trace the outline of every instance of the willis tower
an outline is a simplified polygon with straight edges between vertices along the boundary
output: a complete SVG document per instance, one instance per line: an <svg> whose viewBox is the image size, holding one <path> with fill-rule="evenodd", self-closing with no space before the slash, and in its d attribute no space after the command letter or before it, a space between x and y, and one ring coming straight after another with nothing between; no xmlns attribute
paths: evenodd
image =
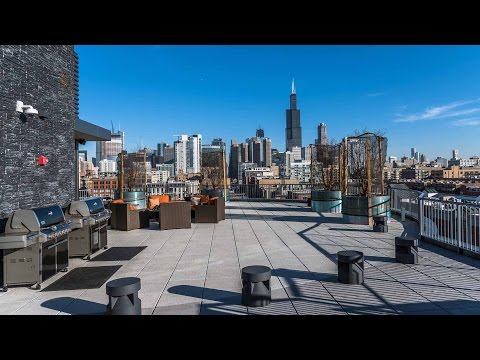
<svg viewBox="0 0 480 360"><path fill-rule="evenodd" d="M294 83L294 80L292 80L292 88L290 98L290 109L286 109L286 151L291 151L294 146L302 147L302 139L300 121L300 110L296 106L296 91Z"/></svg>

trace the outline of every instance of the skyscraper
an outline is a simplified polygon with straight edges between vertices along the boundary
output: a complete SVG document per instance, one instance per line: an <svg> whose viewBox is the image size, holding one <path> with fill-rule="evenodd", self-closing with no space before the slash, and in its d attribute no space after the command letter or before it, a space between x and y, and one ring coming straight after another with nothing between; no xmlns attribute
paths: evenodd
<svg viewBox="0 0 480 360"><path fill-rule="evenodd" d="M264 138L262 139L263 147L263 166L270 167L272 164L272 158L271 139L269 138Z"/></svg>
<svg viewBox="0 0 480 360"><path fill-rule="evenodd" d="M166 146L168 146L165 142L161 142L157 144L157 156L164 157L164 150Z"/></svg>
<svg viewBox="0 0 480 360"><path fill-rule="evenodd" d="M412 147L411 150L411 158L414 159L415 157L416 149Z"/></svg>
<svg viewBox="0 0 480 360"><path fill-rule="evenodd" d="M219 146L224 150L222 151L226 152L226 146L225 142L223 142L222 138L214 138L212 141L212 146Z"/></svg>
<svg viewBox="0 0 480 360"><path fill-rule="evenodd" d="M188 135L180 135L177 141L174 142L174 169L175 175L178 175L180 172L187 173L187 155L188 151L187 147L188 141Z"/></svg>
<svg viewBox="0 0 480 360"><path fill-rule="evenodd" d="M323 145L327 145L327 127L325 123L320 123L318 127L318 138L317 138L315 143L318 144Z"/></svg>
<svg viewBox="0 0 480 360"><path fill-rule="evenodd" d="M238 166L240 158L240 149L235 139L232 139L231 142L229 165L228 171L230 179L238 179Z"/></svg>
<svg viewBox="0 0 480 360"><path fill-rule="evenodd" d="M239 163L245 163L249 161L249 147L248 143L241 143L239 146L240 150L239 161Z"/></svg>
<svg viewBox="0 0 480 360"><path fill-rule="evenodd" d="M264 136L264 130L260 128L256 130L256 137L263 138Z"/></svg>
<svg viewBox="0 0 480 360"><path fill-rule="evenodd" d="M202 145L202 134L195 134L188 136L188 141L187 164L187 173L199 173L201 170Z"/></svg>
<svg viewBox="0 0 480 360"><path fill-rule="evenodd" d="M167 144L164 148L163 151L164 151L163 160L164 163L169 163L174 160L174 148Z"/></svg>
<svg viewBox="0 0 480 360"><path fill-rule="evenodd" d="M459 158L459 151L458 149L454 149L453 151L452 149L452 160L458 160Z"/></svg>
<svg viewBox="0 0 480 360"><path fill-rule="evenodd" d="M292 88L290 98L290 109L286 109L286 150L290 152L292 148L296 146L300 148L302 147L302 139L300 121L300 111L296 105L296 91L294 83L294 80L292 80Z"/></svg>
<svg viewBox="0 0 480 360"><path fill-rule="evenodd" d="M178 175L181 170L184 173L198 173L201 171L201 167L202 161L201 162L202 152L202 134L195 134L193 135L179 135L178 140L174 142L174 153L175 175Z"/></svg>
<svg viewBox="0 0 480 360"><path fill-rule="evenodd" d="M96 141L96 159L97 163L104 159L112 160L116 160L119 153L122 152L124 144L124 132L120 131L116 132L111 132L111 141Z"/></svg>

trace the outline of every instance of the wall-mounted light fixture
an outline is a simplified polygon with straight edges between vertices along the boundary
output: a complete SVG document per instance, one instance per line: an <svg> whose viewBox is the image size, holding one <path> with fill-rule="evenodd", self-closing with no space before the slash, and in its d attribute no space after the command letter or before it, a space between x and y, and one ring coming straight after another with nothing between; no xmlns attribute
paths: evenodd
<svg viewBox="0 0 480 360"><path fill-rule="evenodd" d="M34 108L30 105L24 105L22 101L17 101L16 104L16 111L19 113L23 113L32 116L36 114L38 114L38 110Z"/></svg>

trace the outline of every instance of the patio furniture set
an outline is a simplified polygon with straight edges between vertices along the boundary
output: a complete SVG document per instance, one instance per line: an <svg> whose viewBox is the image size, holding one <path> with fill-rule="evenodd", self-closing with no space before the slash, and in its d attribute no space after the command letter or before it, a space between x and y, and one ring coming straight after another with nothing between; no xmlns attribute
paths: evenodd
<svg viewBox="0 0 480 360"><path fill-rule="evenodd" d="M148 207L143 209L131 204L124 203L122 200L116 200L110 203L109 205L112 212L110 224L112 229L127 231L134 229L148 228L151 220L157 221L161 230L185 228L190 228L192 220L198 223L217 223L225 218L225 199L222 197L215 197L195 195L184 201L170 201L168 195L154 195L148 197Z"/></svg>

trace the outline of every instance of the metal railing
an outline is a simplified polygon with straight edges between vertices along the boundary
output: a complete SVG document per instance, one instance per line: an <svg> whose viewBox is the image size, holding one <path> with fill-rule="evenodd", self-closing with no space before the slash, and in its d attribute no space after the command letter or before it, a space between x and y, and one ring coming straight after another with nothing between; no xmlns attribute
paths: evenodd
<svg viewBox="0 0 480 360"><path fill-rule="evenodd" d="M394 189L389 189L389 193L391 201L391 210L398 213L402 213L419 222L420 234L423 238L446 244L448 248L459 250L461 249L480 254L480 204L472 204L453 201L447 201L421 196L421 192L412 190Z"/></svg>
<svg viewBox="0 0 480 360"><path fill-rule="evenodd" d="M476 253L480 253L480 204L471 204L427 198L419 198L420 208L420 232L422 236L433 240Z"/></svg>
<svg viewBox="0 0 480 360"><path fill-rule="evenodd" d="M79 200L82 200L86 198L93 197L100 197L104 198L105 197L109 197L113 199L115 195L115 189L111 189L107 188L108 189L80 189L78 190L78 194Z"/></svg>
<svg viewBox="0 0 480 360"><path fill-rule="evenodd" d="M310 184L287 184L269 185L247 184L230 185L230 200L243 199L261 199L284 200L305 200L311 197L311 189Z"/></svg>
<svg viewBox="0 0 480 360"><path fill-rule="evenodd" d="M389 188L388 192L390 196L390 207L391 211L401 214L403 210L403 213L413 219L419 222L419 197L421 192L413 190L407 189L393 189Z"/></svg>

